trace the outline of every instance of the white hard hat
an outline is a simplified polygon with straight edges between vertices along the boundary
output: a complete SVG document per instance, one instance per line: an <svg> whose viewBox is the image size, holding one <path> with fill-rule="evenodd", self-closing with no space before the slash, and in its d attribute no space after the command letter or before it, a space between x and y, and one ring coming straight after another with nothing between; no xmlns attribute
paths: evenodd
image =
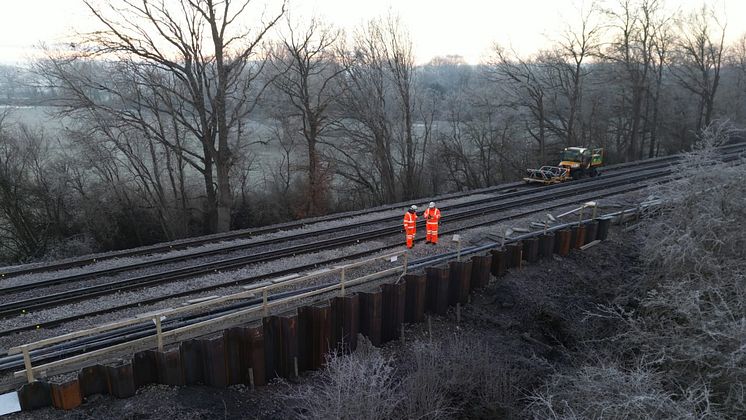
<svg viewBox="0 0 746 420"><path fill-rule="evenodd" d="M417 210L417 206L416 205L412 205L410 208L410 210L415 211Z"/></svg>
<svg viewBox="0 0 746 420"><path fill-rule="evenodd" d="M435 203L434 202L430 202L429 204L429 208L433 208L435 207Z"/></svg>

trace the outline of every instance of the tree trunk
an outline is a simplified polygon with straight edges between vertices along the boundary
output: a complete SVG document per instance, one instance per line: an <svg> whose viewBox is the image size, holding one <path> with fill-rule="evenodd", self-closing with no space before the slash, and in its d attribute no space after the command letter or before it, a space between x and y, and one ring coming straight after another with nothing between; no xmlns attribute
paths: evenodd
<svg viewBox="0 0 746 420"><path fill-rule="evenodd" d="M309 163L308 176L308 197L307 216L318 216L321 209L320 197L321 199L320 187L318 153L316 149L316 144L315 135L313 132L307 142L308 148L308 159ZM312 127L311 132L315 131Z"/></svg>

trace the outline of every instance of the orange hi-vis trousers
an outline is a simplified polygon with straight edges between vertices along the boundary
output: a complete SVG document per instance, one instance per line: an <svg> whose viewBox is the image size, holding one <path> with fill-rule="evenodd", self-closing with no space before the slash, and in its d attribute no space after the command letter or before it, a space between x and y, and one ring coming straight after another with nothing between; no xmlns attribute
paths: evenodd
<svg viewBox="0 0 746 420"><path fill-rule="evenodd" d="M416 233L416 221L417 217L415 213L406 212L404 216L403 224L406 236L406 244L407 248L411 248L414 246L414 242Z"/></svg>
<svg viewBox="0 0 746 420"><path fill-rule="evenodd" d="M440 217L440 210L436 208L427 208L423 214L423 217L427 220L426 225L426 241L437 245L438 239L438 229Z"/></svg>

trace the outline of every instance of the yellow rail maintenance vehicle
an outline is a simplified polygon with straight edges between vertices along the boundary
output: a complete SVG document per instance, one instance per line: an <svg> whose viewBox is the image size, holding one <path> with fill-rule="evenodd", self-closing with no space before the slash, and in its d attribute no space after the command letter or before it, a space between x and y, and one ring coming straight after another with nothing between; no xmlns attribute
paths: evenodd
<svg viewBox="0 0 746 420"><path fill-rule="evenodd" d="M562 150L559 166L543 166L538 169L527 169L528 176L522 179L528 183L536 183L549 185L582 178L589 176L594 177L599 175L599 169L603 164L604 151L601 147L595 149L579 147L569 147Z"/></svg>

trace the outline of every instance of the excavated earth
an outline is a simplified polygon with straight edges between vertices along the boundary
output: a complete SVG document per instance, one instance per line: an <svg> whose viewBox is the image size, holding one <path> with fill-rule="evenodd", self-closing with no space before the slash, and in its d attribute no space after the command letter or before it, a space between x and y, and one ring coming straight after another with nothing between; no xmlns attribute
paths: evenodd
<svg viewBox="0 0 746 420"><path fill-rule="evenodd" d="M582 341L597 334L606 334L602 326L589 324L586 315L596 304L614 301L619 287L635 287L638 277L636 270L639 252L635 235L614 227L608 240L584 251L574 251L566 258L557 256L519 270L512 270L499 279L492 278L488 287L472 295L470 303L461 309L461 322L457 324L455 312L452 308L446 317L432 317L433 339L458 332L472 334L482 337L518 375L519 395L527 395L553 371L572 365L572 353L580 347ZM224 389L154 385L138 390L135 397L120 400L107 396L92 396L77 409L65 413L51 408L10 415L8 419L79 419L102 418L151 419L177 418L186 419L279 419L292 418L287 400L282 397L293 384L274 383L253 391L243 386L235 386ZM408 363L404 356L407 343L393 341L384 345L383 352L400 365ZM409 342L428 338L427 324L422 323L405 325L405 340ZM522 397L517 397L513 405L501 413L491 413L499 418L521 417ZM319 379L317 374L306 372L297 381L312 384Z"/></svg>

